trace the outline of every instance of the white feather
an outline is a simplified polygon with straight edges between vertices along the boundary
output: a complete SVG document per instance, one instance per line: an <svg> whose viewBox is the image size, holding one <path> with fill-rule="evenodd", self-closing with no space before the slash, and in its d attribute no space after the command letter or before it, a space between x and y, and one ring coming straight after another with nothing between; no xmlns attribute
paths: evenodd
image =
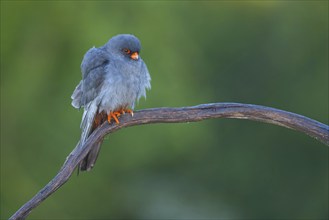
<svg viewBox="0 0 329 220"><path fill-rule="evenodd" d="M80 140L82 144L86 141L90 133L93 123L98 108L95 100L91 102L87 104L88 105L84 107L84 112L82 118L81 125L80 125L82 132L81 136L81 140Z"/></svg>

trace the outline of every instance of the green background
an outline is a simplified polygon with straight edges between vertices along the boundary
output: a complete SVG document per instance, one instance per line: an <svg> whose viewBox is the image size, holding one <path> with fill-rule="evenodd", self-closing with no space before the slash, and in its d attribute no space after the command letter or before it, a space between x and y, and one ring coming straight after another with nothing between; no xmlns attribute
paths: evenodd
<svg viewBox="0 0 329 220"><path fill-rule="evenodd" d="M141 55L149 68L152 79L152 89L147 95L147 100L141 100L137 108L188 106L213 102L237 102L264 105L297 113L328 124L328 1L195 1L191 2L181 1L125 1L1 1L1 208L0 217L6 219L53 178L79 139L80 134L79 125L82 113L72 107L70 97L75 87L81 78L80 65L84 53L93 46L102 46L111 36L121 33L133 33L142 41ZM66 184L31 213L30 219L198 219L202 218L229 219L328 219L328 147L305 135L282 127L244 120L228 119L214 119L195 123L146 125L121 130L107 137L95 167L91 172L73 176Z"/></svg>

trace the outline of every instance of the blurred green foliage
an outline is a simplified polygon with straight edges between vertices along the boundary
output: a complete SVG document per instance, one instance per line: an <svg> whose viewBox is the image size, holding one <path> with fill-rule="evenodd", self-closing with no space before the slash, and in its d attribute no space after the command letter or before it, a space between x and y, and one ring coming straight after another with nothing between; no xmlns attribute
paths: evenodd
<svg viewBox="0 0 329 220"><path fill-rule="evenodd" d="M141 100L136 109L165 106L186 106L212 102L240 102L270 106L304 115L328 124L328 1L322 1L199 1L158 1L1 1L1 219L9 217L49 181L57 172L79 139L81 114L70 105L70 95L81 78L80 63L84 54L90 47L103 45L111 36L121 33L132 33L139 37L143 46L141 55L148 66L152 79L152 89L148 94L147 101ZM91 172L71 177L70 181L32 212L30 219L152 219L156 218L189 219L207 218L224 219L280 219L328 219L328 147L303 134L277 126L242 120L221 119L188 124L163 124L140 126L122 130L111 135L105 141L95 168Z"/></svg>

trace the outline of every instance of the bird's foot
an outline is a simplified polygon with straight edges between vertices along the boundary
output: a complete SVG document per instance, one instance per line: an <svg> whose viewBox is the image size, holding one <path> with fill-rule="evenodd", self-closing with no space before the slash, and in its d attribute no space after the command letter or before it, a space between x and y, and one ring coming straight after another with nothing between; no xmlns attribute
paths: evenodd
<svg viewBox="0 0 329 220"><path fill-rule="evenodd" d="M115 124L119 124L120 123L118 119L119 116L126 113L132 114L131 115L133 118L133 110L129 109L120 109L120 110L112 112L111 111L108 115L108 118L107 119L110 124L112 119L117 123Z"/></svg>
<svg viewBox="0 0 329 220"><path fill-rule="evenodd" d="M128 113L131 114L132 118L133 116L133 110L129 109L121 109L118 111L122 114Z"/></svg>
<svg viewBox="0 0 329 220"><path fill-rule="evenodd" d="M111 112L108 114L108 118L107 119L110 124L112 119L113 118L116 123L116 124L120 124L119 123L118 117L121 115L120 111L114 111L116 112Z"/></svg>

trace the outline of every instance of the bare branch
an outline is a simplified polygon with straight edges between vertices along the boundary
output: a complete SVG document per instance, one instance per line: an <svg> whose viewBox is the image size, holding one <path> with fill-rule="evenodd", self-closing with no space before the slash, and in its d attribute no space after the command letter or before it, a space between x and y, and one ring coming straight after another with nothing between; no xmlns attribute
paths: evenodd
<svg viewBox="0 0 329 220"><path fill-rule="evenodd" d="M107 134L112 133L122 128L138 125L156 123L169 123L192 122L213 118L227 118L244 119L257 121L274 124L292 129L306 134L320 141L326 145L329 145L329 126L303 116L285 111L267 107L249 104L231 103L216 103L212 104L205 104L192 107L172 108L161 108L147 109L135 112L134 117L132 117L128 114L121 116L119 125L105 123L95 130L83 146L77 145L67 158L64 164L57 175L40 191L29 201L20 208L10 219L25 219L34 208L35 208L44 200L62 186L68 180L79 163L88 153L94 144L102 139Z"/></svg>

